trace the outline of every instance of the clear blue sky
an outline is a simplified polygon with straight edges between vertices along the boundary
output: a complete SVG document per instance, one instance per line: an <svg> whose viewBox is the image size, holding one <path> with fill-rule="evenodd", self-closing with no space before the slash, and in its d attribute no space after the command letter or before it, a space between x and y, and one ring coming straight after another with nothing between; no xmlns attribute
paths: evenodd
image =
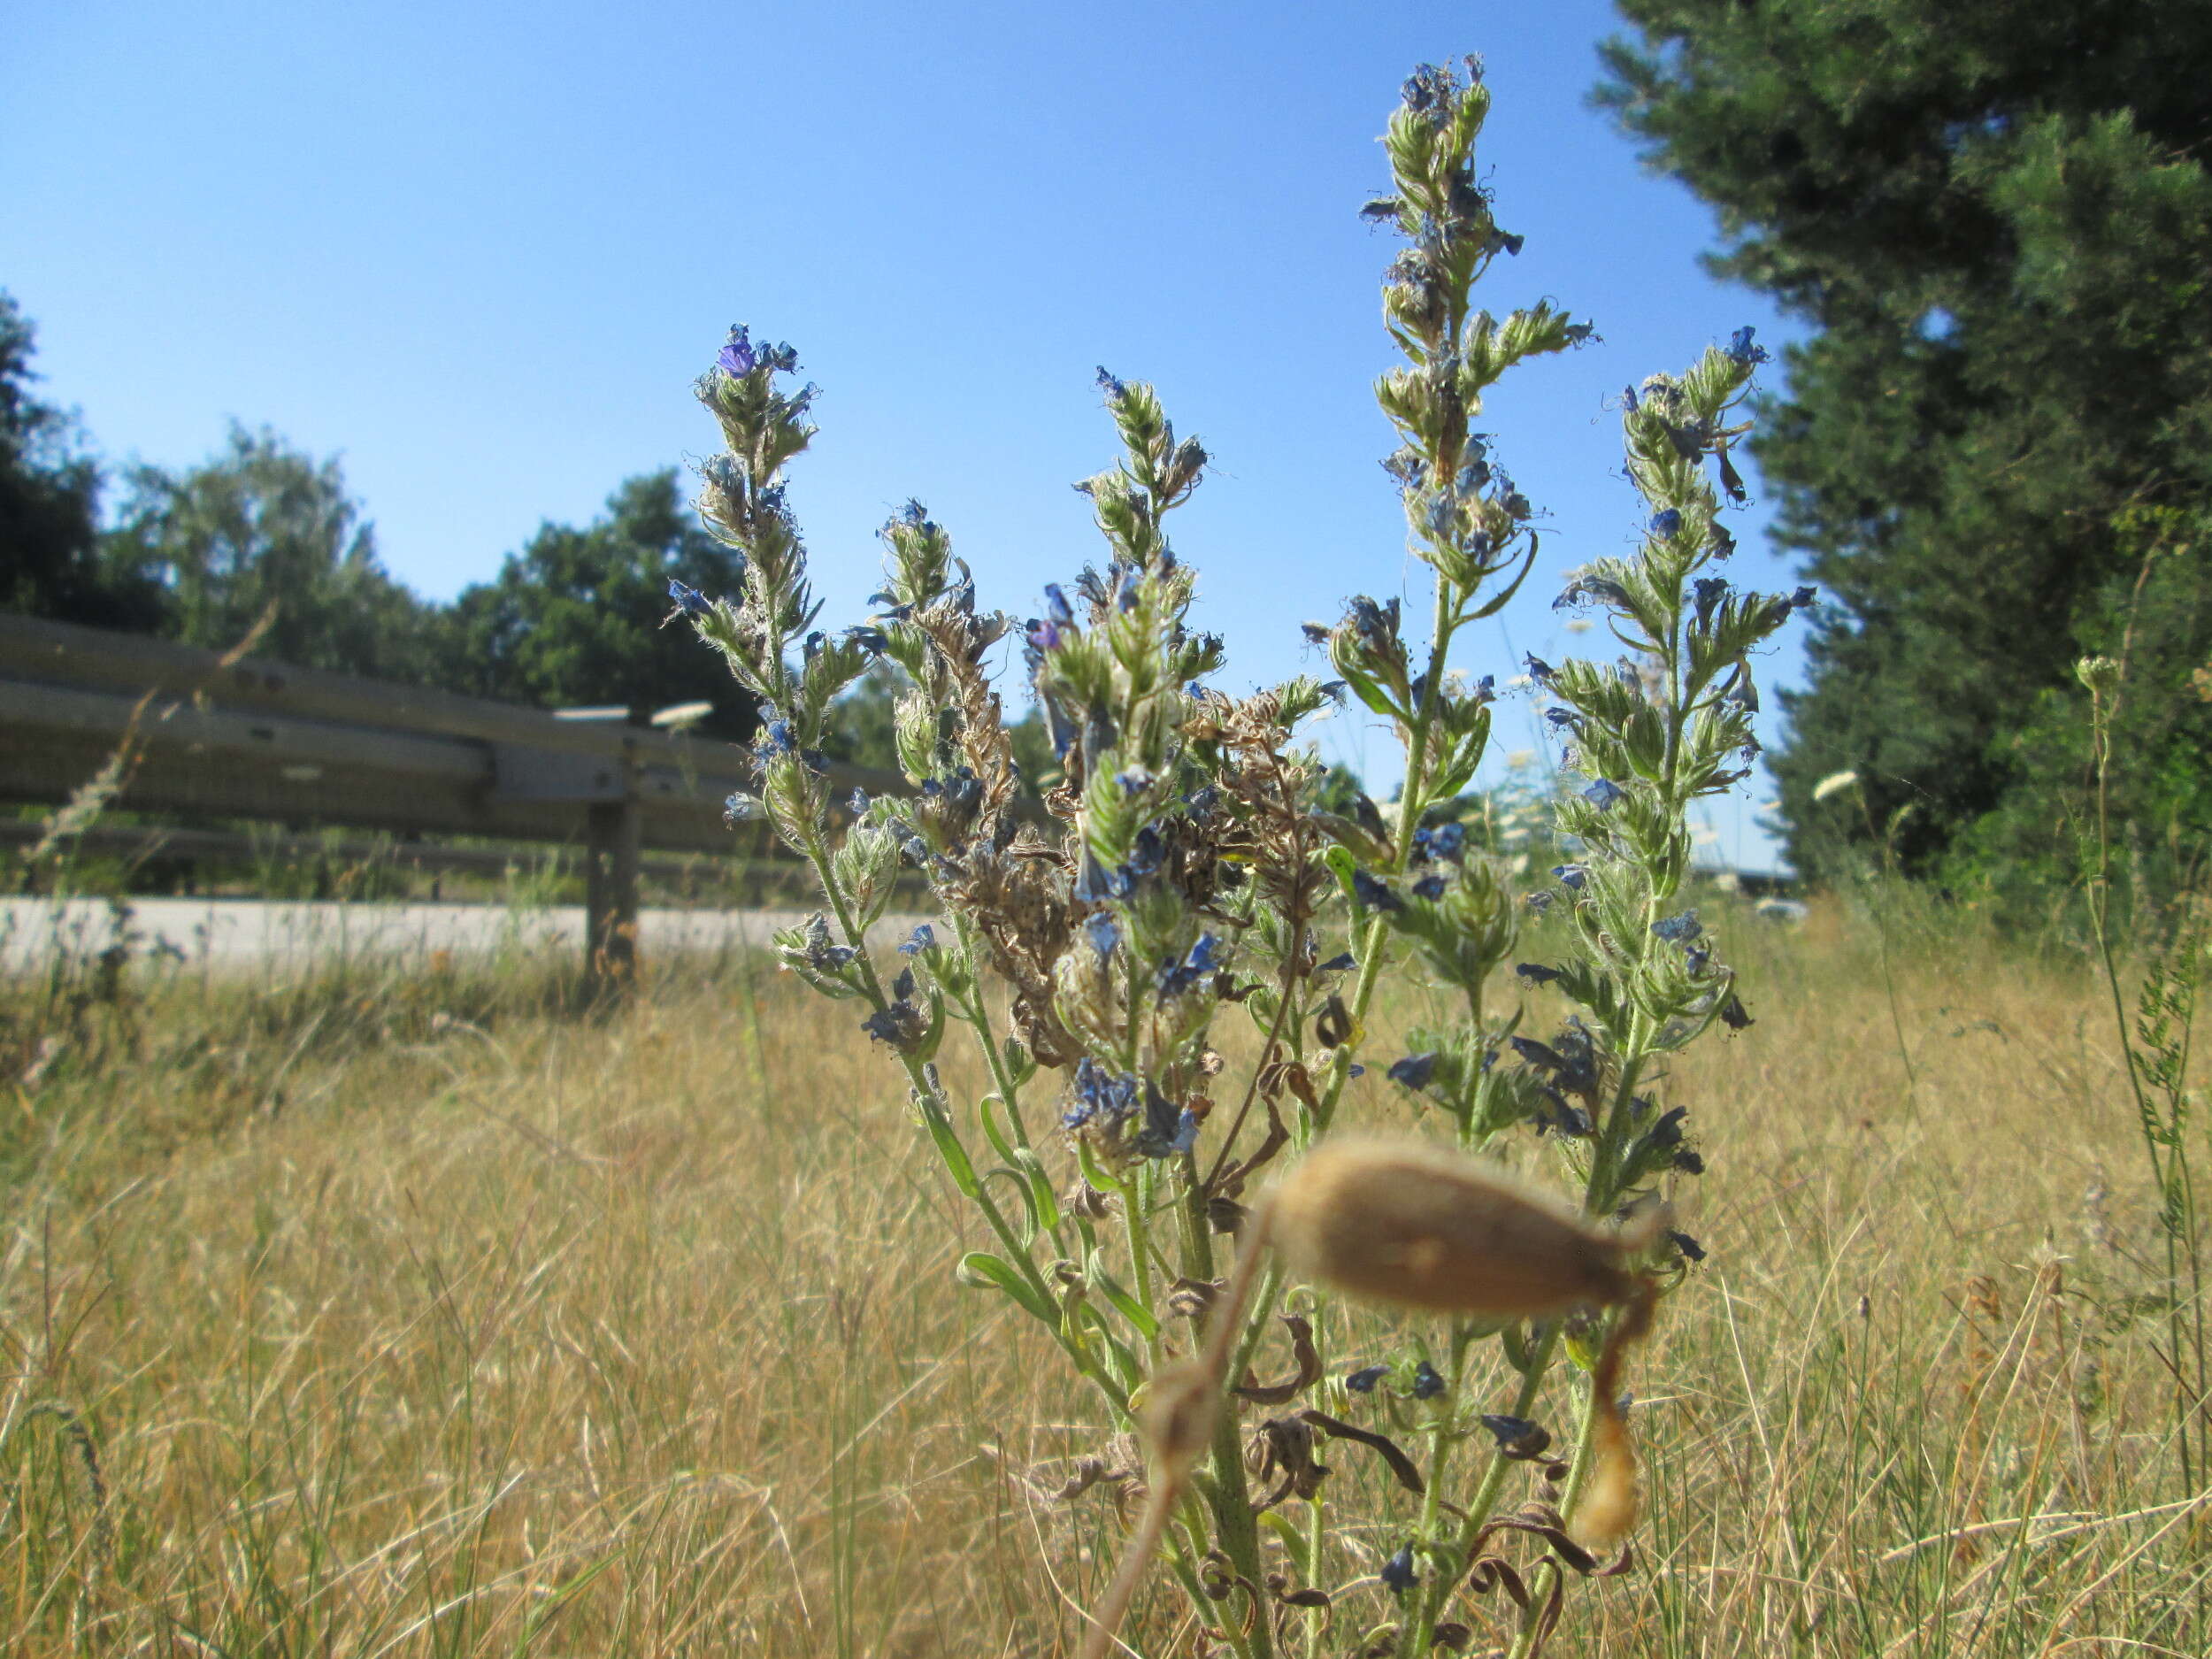
<svg viewBox="0 0 2212 1659"><path fill-rule="evenodd" d="M1375 296L1395 242L1355 217L1387 176L1375 137L1416 62L1479 51L1497 100L1482 152L1503 226L1528 238L1481 296L1497 311L1548 296L1598 324L1604 343L1517 373L1486 415L1500 454L1548 521L1537 578L1465 665L1505 676L1513 651L1574 654L1548 606L1560 572L1632 540L1635 497L1618 476L1617 390L1751 322L1773 344L1791 336L1763 301L1702 274L1712 218L1678 186L1650 175L1586 98L1614 14L1596 0L1350 5L859 4L199 4L79 0L12 8L0 67L0 279L37 325L45 396L74 407L105 457L182 466L211 454L232 417L342 461L394 573L434 597L486 577L544 520L586 521L623 476L698 457L714 434L687 391L733 320L797 346L823 429L792 483L831 618L856 620L876 573L875 526L911 495L951 530L987 602L1022 614L1101 546L1071 482L1112 459L1093 368L1156 383L1180 429L1205 438L1218 468L1173 532L1203 580L1200 622L1228 636L1233 690L1306 663L1298 622L1419 585L1380 457L1392 444L1369 387L1392 358ZM1348 714L1324 730L1324 749L1380 781L1392 775L1387 737ZM1750 798L1717 809L1717 853L1756 868L1772 861ZM1771 588L1791 579L1764 554L1758 508L1739 517L1739 580ZM1502 749L1537 747L1530 704L1503 709ZM1796 677L1793 643L1765 666L1770 687Z"/></svg>

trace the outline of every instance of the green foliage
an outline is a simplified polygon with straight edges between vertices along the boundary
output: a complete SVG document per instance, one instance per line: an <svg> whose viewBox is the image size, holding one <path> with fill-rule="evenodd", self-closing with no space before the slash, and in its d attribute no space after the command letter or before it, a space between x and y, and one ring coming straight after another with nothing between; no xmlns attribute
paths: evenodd
<svg viewBox="0 0 2212 1659"><path fill-rule="evenodd" d="M672 609L668 585L672 579L710 595L734 593L742 583L743 559L698 526L672 468L631 478L610 495L604 515L583 529L545 523L519 552L508 557L496 580L464 589L448 616L438 676L450 689L545 706L626 705L639 718L672 704L706 700L715 706L701 730L741 738L752 729L752 704L718 665L697 651L688 629L662 626Z"/></svg>
<svg viewBox="0 0 2212 1659"><path fill-rule="evenodd" d="M96 521L100 478L96 464L79 449L74 422L68 414L30 396L35 328L12 297L0 291L0 609L97 626L146 627L158 607L158 597L147 583L119 580L101 560Z"/></svg>
<svg viewBox="0 0 2212 1659"><path fill-rule="evenodd" d="M1811 644L1811 687L1786 700L1795 730L1776 763L1793 861L1809 873L1834 872L1893 826L1895 856L1906 872L1983 882L2001 867L2070 871L2080 788L2080 695L2070 666L2084 650L2114 650L2132 618L2134 708L2152 728L2115 787L2152 815L2153 835L2199 809L2185 757L2203 752L2187 676L2212 653L2203 560L2167 554L2137 600L2135 585L2154 541L2142 511L2200 516L2212 498L2212 183L2200 157L2212 126L2199 67L2212 47L2212 12L2176 0L2011 4L1951 0L1622 0L1642 41L1609 43L1600 101L1718 213L1726 244L1714 268L1768 292L1819 332L1789 354L1790 389L1752 447L1781 503L1778 534L1834 602ZM1846 768L1860 773L1865 803L1813 800L1818 780Z"/></svg>
<svg viewBox="0 0 2212 1659"><path fill-rule="evenodd" d="M108 561L133 580L154 584L163 597L157 631L192 645L219 650L236 645L274 610L255 648L257 654L305 667L410 681L427 678L433 659L428 607L385 571L376 555L373 533L345 488L338 461L316 462L265 428L256 434L234 424L223 453L180 473L143 465L130 471L120 526L105 538Z"/></svg>

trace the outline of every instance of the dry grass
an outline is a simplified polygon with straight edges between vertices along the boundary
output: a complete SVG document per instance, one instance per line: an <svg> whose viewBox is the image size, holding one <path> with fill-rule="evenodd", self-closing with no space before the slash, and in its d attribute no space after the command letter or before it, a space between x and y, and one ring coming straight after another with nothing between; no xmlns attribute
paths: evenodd
<svg viewBox="0 0 2212 1659"><path fill-rule="evenodd" d="M1097 1440L1051 1351L1002 1298L952 1282L966 1217L908 1119L894 1068L856 1035L850 1012L740 961L663 979L611 1021L564 1019L476 985L291 987L280 1018L240 992L177 987L103 1066L11 1093L8 1227L0 1258L0 1652L273 1655L1036 1655L1068 1651L1117 1532L1102 1488L1068 1506L1037 1495ZM1686 1061L1664 1087L1691 1114L1713 1171L1686 1195L1684 1223L1712 1252L1632 1371L1654 1495L1640 1571L1576 1594L1557 1655L1898 1655L2201 1652L2192 1625L2208 1538L2163 1450L2169 1409L2143 1314L2151 1231L2109 1041L2088 985L1933 934L1904 943L1893 1013L1870 941L1824 916L1793 936L1738 921L1757 1025ZM1381 1601L1355 1590L1319 1650L1348 1654ZM1334 1370L1375 1354L1381 1325L1332 1320ZM1376 1126L1402 1123L1402 1101L1372 1072L1356 1110ZM1339 1583L1369 1573L1397 1539L1348 1536ZM1354 1448L1336 1446L1337 1482L1381 1486ZM96 1447L107 1502L96 1504L83 1445Z"/></svg>

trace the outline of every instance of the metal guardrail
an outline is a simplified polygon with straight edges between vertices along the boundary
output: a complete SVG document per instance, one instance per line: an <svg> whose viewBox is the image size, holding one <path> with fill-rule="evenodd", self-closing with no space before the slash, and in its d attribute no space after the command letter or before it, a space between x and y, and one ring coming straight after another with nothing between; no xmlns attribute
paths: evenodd
<svg viewBox="0 0 2212 1659"><path fill-rule="evenodd" d="M136 751L118 803L133 810L583 845L586 854L588 968L595 980L624 974L634 959L641 850L730 851L723 801L751 780L743 749L735 745L626 725L570 721L515 705L248 657L227 663L217 653L162 641L0 614L0 800L43 804L65 803L128 741ZM838 790L905 791L897 775L831 763Z"/></svg>

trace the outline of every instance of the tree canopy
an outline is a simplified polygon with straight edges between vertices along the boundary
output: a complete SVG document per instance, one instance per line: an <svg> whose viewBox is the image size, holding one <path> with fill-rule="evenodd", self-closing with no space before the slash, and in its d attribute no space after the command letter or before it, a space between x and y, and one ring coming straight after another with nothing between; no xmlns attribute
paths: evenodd
<svg viewBox="0 0 2212 1659"><path fill-rule="evenodd" d="M609 498L603 516L582 529L546 523L518 553L510 554L496 579L463 590L448 618L440 679L452 688L544 706L623 704L641 717L664 706L695 701L710 702L715 710L699 729L735 740L753 727L753 707L716 654L702 649L690 629L665 626L671 579L711 595L732 592L741 580L740 557L705 531L680 488L678 472L671 468L626 480Z"/></svg>
<svg viewBox="0 0 2212 1659"><path fill-rule="evenodd" d="M255 646L256 653L305 667L404 680L422 680L430 670L429 607L386 572L376 554L373 530L347 492L338 461L316 462L270 431L250 432L234 423L225 449L206 463L175 472L147 465L130 469L119 524L107 537L108 566L155 587L162 597L157 631L191 645L219 649L237 645L270 617Z"/></svg>
<svg viewBox="0 0 2212 1659"><path fill-rule="evenodd" d="M101 478L96 464L81 447L74 420L65 411L38 400L31 392L35 331L11 296L0 291L0 609L98 626L130 629L150 627L158 611L158 596L143 585L119 580L103 563L96 523Z"/></svg>
<svg viewBox="0 0 2212 1659"><path fill-rule="evenodd" d="M1820 584L1828 606L1811 645L1811 685L1788 701L1793 733L1775 762L1793 860L1818 875L1851 839L1888 834L1909 868L1960 881L2061 868L2085 780L2085 710L2071 664L2090 650L2126 658L2128 677L2116 781L2119 814L2144 840L2212 833L2212 781L2202 764L2212 715L2191 678L2212 648L2212 183L2203 165L2212 116L2202 66L2212 46L2212 8L2167 0L1620 0L1640 37L1609 42L1598 98L1668 171L1717 210L1724 242L1713 268L1770 294L1816 332L1787 354L1787 389L1766 411L1754 451L1779 502L1778 537ZM1818 782L1849 769L1859 789L1816 802Z"/></svg>

